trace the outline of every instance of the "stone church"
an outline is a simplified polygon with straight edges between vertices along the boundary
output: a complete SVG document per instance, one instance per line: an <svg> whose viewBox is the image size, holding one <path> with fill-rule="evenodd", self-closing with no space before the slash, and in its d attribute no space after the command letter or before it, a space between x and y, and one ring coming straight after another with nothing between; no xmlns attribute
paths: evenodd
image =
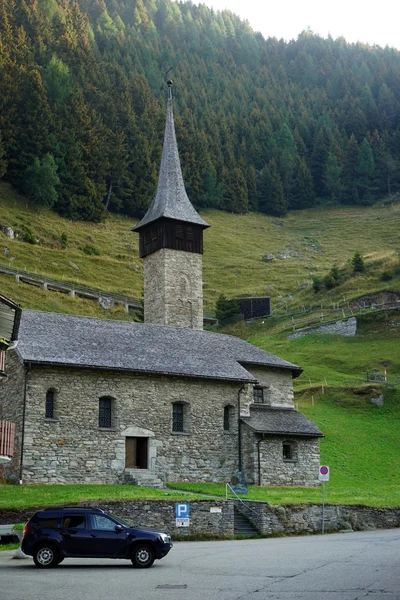
<svg viewBox="0 0 400 600"><path fill-rule="evenodd" d="M208 226L189 201L183 181L174 126L171 89L169 84L165 133L157 192L147 213L134 230L139 234L140 254L144 262L144 323L124 322L27 310L22 313L17 347L6 354L6 377L0 383L0 418L16 423L15 452L7 473L9 479L26 483L133 483L156 486L168 481L190 481L229 482L235 472L242 471L248 483L262 485L317 485L318 479L320 430L294 408L292 379L302 373L299 367L235 337L203 331L202 267L203 233Z"/></svg>

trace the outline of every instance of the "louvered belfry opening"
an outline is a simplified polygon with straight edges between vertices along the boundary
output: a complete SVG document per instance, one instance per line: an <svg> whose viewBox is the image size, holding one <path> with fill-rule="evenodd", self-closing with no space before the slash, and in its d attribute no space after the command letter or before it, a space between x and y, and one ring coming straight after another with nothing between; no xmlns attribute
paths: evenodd
<svg viewBox="0 0 400 600"><path fill-rule="evenodd" d="M203 254L203 228L197 225L183 222L164 219L157 222L151 223L140 231L139 248L140 257L142 258L160 249L165 248Z"/></svg>

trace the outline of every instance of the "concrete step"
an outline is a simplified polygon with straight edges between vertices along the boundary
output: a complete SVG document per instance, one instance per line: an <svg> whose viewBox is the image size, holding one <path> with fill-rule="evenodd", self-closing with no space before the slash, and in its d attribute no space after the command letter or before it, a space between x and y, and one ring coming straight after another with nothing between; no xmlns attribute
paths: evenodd
<svg viewBox="0 0 400 600"><path fill-rule="evenodd" d="M132 485L136 485L144 487L151 487L160 489L164 487L163 482L156 476L154 472L150 471L147 469L125 469L124 478L124 483Z"/></svg>
<svg viewBox="0 0 400 600"><path fill-rule="evenodd" d="M249 537L257 536L259 533L252 523L243 515L242 515L235 506L234 511L234 534Z"/></svg>

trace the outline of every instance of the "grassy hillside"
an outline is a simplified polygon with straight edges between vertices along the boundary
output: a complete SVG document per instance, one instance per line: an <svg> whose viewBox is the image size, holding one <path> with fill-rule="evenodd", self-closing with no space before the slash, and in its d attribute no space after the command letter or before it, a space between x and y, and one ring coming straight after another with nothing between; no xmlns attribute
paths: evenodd
<svg viewBox="0 0 400 600"><path fill-rule="evenodd" d="M355 338L327 335L313 335L291 340L286 337L291 325L290 311L313 305L328 307L339 300L344 306L350 298L381 290L400 290L399 249L400 204L367 208L338 208L322 212L316 209L289 214L284 220L254 214L240 216L214 211L201 213L212 227L205 232L204 277L205 308L211 311L220 292L229 297L245 295L270 295L275 316L251 324L241 323L226 329L265 349L302 366L305 372L295 380L296 399L299 409L317 423L326 436L321 442L321 460L332 467L332 480L327 486L327 502L354 502L380 506L400 505L400 460L398 452L400 440L400 404L399 385L395 389L363 382L366 371L386 369L390 377L400 376L400 312L374 313L358 316L358 332ZM0 184L0 225L13 227L21 232L19 239L9 240L0 231L0 264L139 298L142 294L143 265L138 256L138 236L130 232L136 221L113 215L103 224L76 223L63 219L51 212L33 210L5 184ZM96 303L16 283L12 277L0 275L0 291L21 303L22 307L110 318L131 319L121 307L106 311ZM320 490L268 488L261 490L251 488L250 496L273 502L320 501ZM311 284L311 275L324 276L336 261L345 280L339 287L314 294ZM356 249L364 255L367 268L366 273L356 276L351 275L350 261ZM192 489L224 494L223 486L192 486L187 485ZM370 401L384 392L384 405L380 408ZM22 237L38 237L39 243L29 244ZM276 257L267 263L261 259L267 253ZM381 275L388 271L392 278L385 282ZM67 241L67 247L62 247L62 234Z"/></svg>
<svg viewBox="0 0 400 600"><path fill-rule="evenodd" d="M399 427L400 411L400 394L393 390L385 390L384 395L384 406L377 406L370 401L380 393L379 388L369 388L364 390L344 388L329 389L322 395L320 390L314 389L297 396L300 410L318 425L325 435L321 442L321 464L328 464L330 468L330 480L325 486L325 501L330 504L357 504L382 507L387 506L400 506L400 459L398 451L400 439ZM321 488L291 488L250 486L247 498L266 501L272 504L282 503L287 504L296 503L321 502ZM196 492L225 495L225 486L220 484L188 483L169 484L174 488ZM311 399L313 395L314 406Z"/></svg>
<svg viewBox="0 0 400 600"><path fill-rule="evenodd" d="M203 211L202 216L212 225L204 234L204 300L206 310L213 310L219 293L224 293L228 297L247 295L271 295L274 310L285 310L317 303L325 305L376 290L400 289L399 251L400 247L399 225L400 219L400 204L368 208L339 208L321 211L317 209L294 212L282 220L254 213L241 216L214 211ZM10 240L0 232L0 264L138 298L142 296L143 266L138 254L138 236L130 231L137 221L112 214L105 223L95 224L68 221L47 210L36 211L27 205L25 200L2 182L0 186L0 225L13 227L21 233L18 239ZM29 289L22 285L16 285L11 277L1 276L1 289L25 307L81 314L101 314L109 318L112 314L80 300L72 301L66 296ZM314 294L311 288L311 275L325 275L336 261L338 266L349 271L349 262L357 249L365 256L367 272L356 277L350 277L339 287L324 293ZM381 280L382 272L390 270L394 278L386 282ZM33 244L22 241L23 236L39 238L39 243ZM267 263L261 259L269 253L276 257ZM62 248L62 234L67 239L67 248Z"/></svg>

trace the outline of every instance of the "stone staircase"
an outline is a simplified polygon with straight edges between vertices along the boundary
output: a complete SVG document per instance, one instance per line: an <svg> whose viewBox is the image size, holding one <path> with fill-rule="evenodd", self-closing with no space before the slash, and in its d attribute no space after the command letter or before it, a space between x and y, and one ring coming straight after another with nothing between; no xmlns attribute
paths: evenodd
<svg viewBox="0 0 400 600"><path fill-rule="evenodd" d="M160 489L164 487L163 481L157 477L155 473L147 469L139 469L131 468L129 469L125 469L124 478L124 482L125 484L156 488Z"/></svg>
<svg viewBox="0 0 400 600"><path fill-rule="evenodd" d="M234 508L234 535L240 536L251 537L258 536L259 532L249 520L243 515L239 511L235 506Z"/></svg>

